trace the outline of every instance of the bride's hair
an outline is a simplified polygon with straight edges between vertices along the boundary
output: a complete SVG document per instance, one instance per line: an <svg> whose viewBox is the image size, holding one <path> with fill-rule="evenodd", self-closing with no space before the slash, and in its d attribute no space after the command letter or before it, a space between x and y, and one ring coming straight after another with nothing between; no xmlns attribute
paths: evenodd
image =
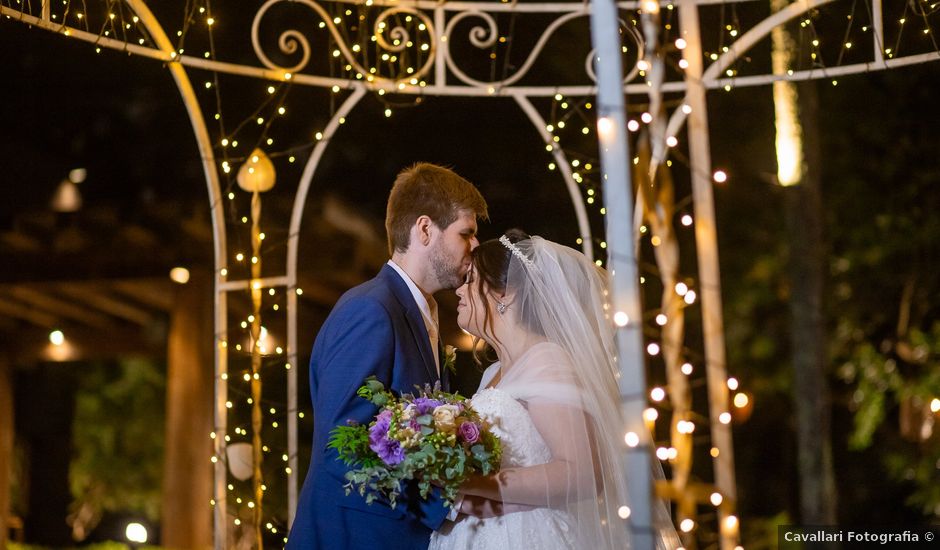
<svg viewBox="0 0 940 550"><path fill-rule="evenodd" d="M493 330L494 313L487 298L488 293L502 294L506 291L510 262L512 251L497 239L492 239L482 243L471 252L472 269L476 277L472 284L468 288L470 292L474 292L484 305L482 329L485 336L495 341L499 341ZM478 346L480 336L474 336L473 357L477 365L482 365L487 361L496 360L488 355L492 350L487 345L481 350ZM512 244L530 238L528 234L519 229L510 229L504 234Z"/></svg>

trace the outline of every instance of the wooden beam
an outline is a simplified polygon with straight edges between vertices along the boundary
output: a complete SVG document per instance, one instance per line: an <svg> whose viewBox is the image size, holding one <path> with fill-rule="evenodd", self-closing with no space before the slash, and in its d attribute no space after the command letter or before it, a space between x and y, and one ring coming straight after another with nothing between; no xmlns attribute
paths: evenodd
<svg viewBox="0 0 940 550"><path fill-rule="evenodd" d="M150 326L154 321L154 315L148 311L130 304L125 300L117 299L109 294L98 284L64 284L56 285L56 291L104 312L108 314L134 323L143 326Z"/></svg>
<svg viewBox="0 0 940 550"><path fill-rule="evenodd" d="M113 288L121 293L133 298L138 301L148 306L168 312L172 309L174 301L174 294L169 279L159 280L155 278L148 278L144 279L137 279L121 280L113 282Z"/></svg>
<svg viewBox="0 0 940 550"><path fill-rule="evenodd" d="M89 325L101 329L110 329L116 324L108 318L87 308L80 307L69 301L59 299L34 288L21 285L16 285L8 288L9 295L35 308L42 309L50 313L54 312L62 316L75 320L82 324Z"/></svg>
<svg viewBox="0 0 940 550"><path fill-rule="evenodd" d="M163 339L154 340L149 332L137 327L116 326L106 330L93 329L86 326L61 327L66 341L61 346L50 344L48 328L36 328L20 330L17 334L17 338L8 345L7 349L14 364L26 364L38 362L80 361L121 357L149 357L162 358L167 354Z"/></svg>
<svg viewBox="0 0 940 550"><path fill-rule="evenodd" d="M336 287L325 283L321 280L311 276L298 276L298 286L302 289L303 293L302 298L313 301L316 305L331 307L337 302L345 290L340 290ZM350 288L366 280L360 277L355 279L357 282L349 287Z"/></svg>
<svg viewBox="0 0 940 550"><path fill-rule="evenodd" d="M58 317L50 314L26 307L9 299L5 296L0 296L0 314L20 319L42 328L50 330L55 328L61 324Z"/></svg>

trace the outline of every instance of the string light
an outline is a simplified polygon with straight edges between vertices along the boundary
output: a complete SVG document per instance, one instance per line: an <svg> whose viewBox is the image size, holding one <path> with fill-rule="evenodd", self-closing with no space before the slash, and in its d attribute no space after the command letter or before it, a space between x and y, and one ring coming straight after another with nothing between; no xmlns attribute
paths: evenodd
<svg viewBox="0 0 940 550"><path fill-rule="evenodd" d="M660 387L654 387L650 392L650 397L653 401L658 402L662 401L665 397L665 391Z"/></svg>
<svg viewBox="0 0 940 550"><path fill-rule="evenodd" d="M695 431L695 426L693 422L684 420L677 421L676 427L677 431L682 434L691 434Z"/></svg>
<svg viewBox="0 0 940 550"><path fill-rule="evenodd" d="M49 341L55 346L62 346L65 341L64 333L60 330L53 330L49 335Z"/></svg>
<svg viewBox="0 0 940 550"><path fill-rule="evenodd" d="M619 311L614 314L614 323L619 327L625 327L629 322L629 317L624 311ZM582 240L578 239L580 241Z"/></svg>
<svg viewBox="0 0 940 550"><path fill-rule="evenodd" d="M729 515L723 520L722 528L728 531L736 531L738 527L738 518L733 515Z"/></svg>

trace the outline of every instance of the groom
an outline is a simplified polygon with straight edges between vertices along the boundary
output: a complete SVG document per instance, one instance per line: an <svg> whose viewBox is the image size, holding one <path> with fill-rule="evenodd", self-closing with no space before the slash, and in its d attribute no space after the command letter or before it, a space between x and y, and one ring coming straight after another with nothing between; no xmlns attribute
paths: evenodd
<svg viewBox="0 0 940 550"><path fill-rule="evenodd" d="M432 295L441 290L458 288L469 268L471 250L477 246L477 218L487 218L487 205L476 187L447 168L421 162L399 173L389 196L385 222L391 258L375 278L348 291L338 302L317 335L310 362L310 384L314 418L312 457L286 548L290 550L333 549L427 549L430 533L441 525L450 512L437 498L421 499L415 491L405 491L405 498L394 509L378 501L369 506L356 491L347 496L343 487L347 468L338 458L335 450L326 448L330 430L351 421L367 425L378 411L370 402L356 395L356 390L370 374L396 393L410 393L418 386L439 381L447 389L447 373L439 370L443 360L438 332L437 305Z"/></svg>

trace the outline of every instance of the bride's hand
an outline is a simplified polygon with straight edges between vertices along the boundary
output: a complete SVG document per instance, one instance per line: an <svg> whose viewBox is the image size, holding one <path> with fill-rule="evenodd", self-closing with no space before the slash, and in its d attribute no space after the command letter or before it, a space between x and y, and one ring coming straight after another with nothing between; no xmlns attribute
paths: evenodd
<svg viewBox="0 0 940 550"><path fill-rule="evenodd" d="M460 489L460 493L466 495L471 495L479 497L491 497L493 492L491 488L496 486L491 476L483 476L474 474L468 477L466 481L461 484Z"/></svg>
<svg viewBox="0 0 940 550"><path fill-rule="evenodd" d="M533 510L534 507L525 505L513 504L471 495L464 495L463 500L460 506L460 514L470 516L481 518L490 518L516 512Z"/></svg>

